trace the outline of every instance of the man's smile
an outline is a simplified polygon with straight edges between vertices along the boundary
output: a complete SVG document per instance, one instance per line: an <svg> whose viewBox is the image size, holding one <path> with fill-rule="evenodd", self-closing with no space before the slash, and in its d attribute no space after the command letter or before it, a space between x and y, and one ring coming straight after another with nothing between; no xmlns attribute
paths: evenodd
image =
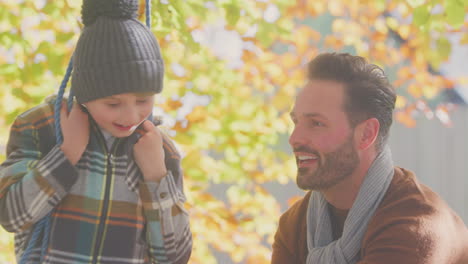
<svg viewBox="0 0 468 264"><path fill-rule="evenodd" d="M319 158L318 156L313 154L300 152L295 152L298 168L301 168L313 166L318 162Z"/></svg>

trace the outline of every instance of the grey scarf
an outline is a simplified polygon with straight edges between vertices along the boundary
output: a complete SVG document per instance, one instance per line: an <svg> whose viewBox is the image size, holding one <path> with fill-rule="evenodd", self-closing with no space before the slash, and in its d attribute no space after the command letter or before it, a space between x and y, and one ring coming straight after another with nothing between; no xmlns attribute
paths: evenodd
<svg viewBox="0 0 468 264"><path fill-rule="evenodd" d="M377 157L372 164L361 186L356 199L345 221L342 237L337 240L333 241L332 229L328 207L328 203L320 192L314 191L310 197L307 212L307 241L308 249L307 264L352 264L357 263L362 240L367 228L368 223L374 214L384 196L393 177L394 171L390 148L387 146Z"/></svg>

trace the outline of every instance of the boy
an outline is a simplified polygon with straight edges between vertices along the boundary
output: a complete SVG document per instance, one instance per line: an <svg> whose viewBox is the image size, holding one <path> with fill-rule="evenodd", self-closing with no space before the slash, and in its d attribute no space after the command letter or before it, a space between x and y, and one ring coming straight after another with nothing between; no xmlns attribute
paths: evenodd
<svg viewBox="0 0 468 264"><path fill-rule="evenodd" d="M180 157L171 141L160 132L150 120L155 94L162 90L164 67L158 44L150 30L136 19L138 1L120 0L84 0L82 13L84 28L73 56L72 90L77 100L69 113L64 103L60 112L63 143L58 146L55 142L53 101L42 104L17 117L12 127L7 149L7 159L0 167L0 223L7 230L15 233L15 250L18 261L30 241L34 224L52 211L52 217L49 242L42 263L187 263L191 253L192 241L187 212L183 208L184 196ZM39 263L41 246L39 242L32 252L27 263Z"/></svg>

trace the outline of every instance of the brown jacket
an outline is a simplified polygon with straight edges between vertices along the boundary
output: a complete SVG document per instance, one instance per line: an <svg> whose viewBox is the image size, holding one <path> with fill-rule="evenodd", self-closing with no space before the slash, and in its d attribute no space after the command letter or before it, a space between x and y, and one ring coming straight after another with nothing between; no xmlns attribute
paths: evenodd
<svg viewBox="0 0 468 264"><path fill-rule="evenodd" d="M460 218L440 197L426 186L418 182L412 172L399 168L395 168L395 175L379 207L370 221L362 242L359 264L468 264L468 229ZM306 233L306 214L310 193L309 191L302 199L297 202L286 212L281 216L273 247L272 264L288 264L305 263L308 252Z"/></svg>

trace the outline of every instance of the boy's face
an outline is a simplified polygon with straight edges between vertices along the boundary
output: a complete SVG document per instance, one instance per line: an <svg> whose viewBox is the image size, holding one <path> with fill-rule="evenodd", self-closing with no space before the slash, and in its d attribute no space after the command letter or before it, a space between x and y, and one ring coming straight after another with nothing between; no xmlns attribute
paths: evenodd
<svg viewBox="0 0 468 264"><path fill-rule="evenodd" d="M131 135L139 124L145 120L151 113L154 105L154 94L142 94L124 93L94 100L84 104L92 117L101 128L118 138L126 137Z"/></svg>

